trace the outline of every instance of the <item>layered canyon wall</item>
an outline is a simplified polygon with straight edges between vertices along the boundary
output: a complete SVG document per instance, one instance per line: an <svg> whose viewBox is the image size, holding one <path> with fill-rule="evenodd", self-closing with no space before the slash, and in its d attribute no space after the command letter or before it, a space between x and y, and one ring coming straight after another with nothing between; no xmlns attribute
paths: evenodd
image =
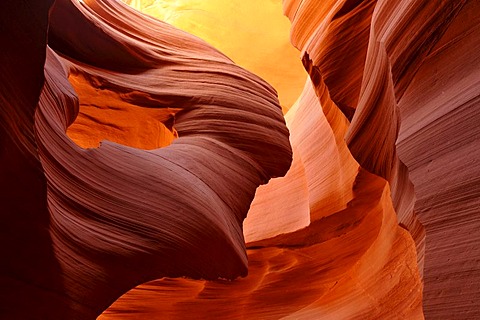
<svg viewBox="0 0 480 320"><path fill-rule="evenodd" d="M46 0L1 3L1 35L5 50L0 54L1 204L1 294L0 317L7 319L181 319L185 317L235 319L479 319L480 233L479 97L480 93L480 5L479 1L371 0L283 0L283 12L291 23L289 39L280 1L242 3L210 1L125 1L131 6L204 38L207 42L113 0Z"/></svg>

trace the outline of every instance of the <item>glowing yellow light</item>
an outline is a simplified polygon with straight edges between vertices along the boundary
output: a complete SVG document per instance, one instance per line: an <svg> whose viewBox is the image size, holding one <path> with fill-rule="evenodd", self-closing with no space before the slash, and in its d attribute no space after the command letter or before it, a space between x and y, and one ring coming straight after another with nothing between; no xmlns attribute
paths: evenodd
<svg viewBox="0 0 480 320"><path fill-rule="evenodd" d="M228 56L238 64L265 79L278 91L281 104L285 111L293 104L302 91L306 78L306 74L300 60L300 53L290 44L289 35L290 24L287 18L282 14L282 0L259 1L255 0L146 0L122 0L126 3L140 11L171 24L181 29L198 36L205 40Z"/></svg>

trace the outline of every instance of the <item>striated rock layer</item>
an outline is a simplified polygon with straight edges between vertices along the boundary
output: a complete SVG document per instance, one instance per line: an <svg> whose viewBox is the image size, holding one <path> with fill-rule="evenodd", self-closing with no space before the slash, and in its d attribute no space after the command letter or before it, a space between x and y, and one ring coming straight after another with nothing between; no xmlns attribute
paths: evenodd
<svg viewBox="0 0 480 320"><path fill-rule="evenodd" d="M416 266L415 244L407 231L398 227L395 213L392 206L388 186L385 180L361 170L356 180L352 199L347 208L326 218L317 220L301 230L248 244L249 276L232 282L222 281L207 282L181 279L165 279L152 282L138 287L122 297L103 314L99 319L147 319L152 318L180 319L193 314L200 319L220 318L225 319L324 319L370 319L398 318L413 319L422 317L421 296L421 284Z"/></svg>
<svg viewBox="0 0 480 320"><path fill-rule="evenodd" d="M287 115L294 155L292 169L286 176L258 189L245 226L246 240L255 241L249 244L250 276L231 285L168 280L158 281L135 289L115 303L104 316L129 318L128 310L145 317L166 310L167 317L178 318L183 314L205 309L212 314L227 318L289 318L420 318L424 316L416 303L389 306L390 314L377 313L384 308L382 299L371 296L370 304L361 303L346 292L355 292L354 285L338 296L334 294L335 286L330 287L331 301L323 299L315 277L297 278L293 282L272 280L272 276L280 277L303 267L304 275L310 270L328 274L321 266L289 264L284 256L275 261L283 261L283 268L270 264L262 277L255 276L256 267L266 262L259 262L256 253L279 244L272 239L287 241L297 250L304 250L306 244L323 240L321 231L314 228L327 217L341 217L342 207L348 202L347 210L358 205L352 193L351 179L355 162L348 166L349 153L341 152L344 137L353 156L363 168L388 180L392 188L391 196L400 224L409 230L416 244L418 270L425 284L423 306L425 317L433 319L453 318L470 319L479 317L477 308L479 257L475 244L478 240L479 169L476 162L478 131L473 124L478 121L478 42L478 5L473 1L429 3L425 1L284 1L285 12L292 22L292 42L302 52L304 65L310 76L317 99L313 96L308 82L300 101ZM418 280L410 282L400 282L395 291L413 294L410 301L419 301ZM321 107L335 138L336 147L328 132L319 130L326 121L315 112ZM314 149L319 147L331 160L334 154L341 155L342 166L336 165L337 161L321 162L321 153ZM339 278L352 272L339 260L334 263ZM296 235L302 227L316 235L309 242ZM168 297L172 284L184 289L181 296ZM385 263L380 269L393 277L403 268L391 269ZM396 255L394 248L383 248L383 254ZM231 307L226 297L230 297L238 303ZM339 250L345 250L353 244L348 241ZM328 177L333 177L338 184L328 184ZM371 261L383 261L379 256L371 256ZM281 307L270 302L282 300ZM262 252L262 259L268 260L269 256ZM153 304L167 300L157 308ZM331 253L330 258L334 260L339 256ZM328 313L333 304L336 310ZM315 211L315 202L321 209ZM413 256L404 252L403 257Z"/></svg>
<svg viewBox="0 0 480 320"><path fill-rule="evenodd" d="M291 45L289 37L290 22L281 12L282 0L257 1L253 0L210 0L206 1L198 0L121 0L134 8L142 12L201 38L225 54L236 63L266 80L277 90L280 102L284 111L291 107L297 99L301 92L307 75L300 61L298 51Z"/></svg>
<svg viewBox="0 0 480 320"><path fill-rule="evenodd" d="M450 1L402 0L283 0L283 11L291 22L291 39L309 76L298 99L293 103L302 75L294 66L295 49L285 42L284 19L262 17L282 8L279 0L260 4L254 1L241 2L125 0L128 4L201 36L217 46L217 50L198 38L141 13L117 0L56 0L34 2L20 1L0 4L0 36L5 48L0 55L0 175L2 208L0 286L0 319L111 319L282 319L479 319L480 239L479 95L480 89L480 2L474 0ZM219 52L224 50L242 65L272 81L281 94L282 108L272 87ZM222 29L218 20L229 16L238 19ZM276 28L264 42L259 28Z"/></svg>
<svg viewBox="0 0 480 320"><path fill-rule="evenodd" d="M480 7L479 1L467 1L443 35L428 54L398 103L402 119L397 146L399 156L409 169L411 180L415 186L416 201L414 209L426 230L424 309L427 317L433 319L450 318L475 319L480 317L480 289L477 284L480 280L480 188L480 152L479 148L480 132L478 125L480 118Z"/></svg>
<svg viewBox="0 0 480 320"><path fill-rule="evenodd" d="M285 175L292 158L287 130L275 92L267 83L235 65L226 57L202 41L165 24L144 16L116 1L81 2L62 0L56 2L50 14L49 40L56 53L45 47L47 18L45 5L44 16L38 16L44 27L33 44L44 51L37 56L45 58L45 83L40 95L41 77L28 100L16 102L6 94L22 94L21 82L9 92L2 89L2 99L9 103L2 110L2 128L9 130L1 137L7 141L2 147L2 181L10 190L5 200L9 205L4 215L6 233L2 248L9 262L2 273L2 295L8 296L8 304L2 307L2 317L82 319L94 318L123 293L140 283L165 276L210 279L231 279L247 273L247 259L241 225L257 187L273 177ZM77 89L82 90L80 105L91 107L92 112L83 112L84 121L100 126L112 120L104 111L109 108L131 111L135 108L155 108L161 111L150 113L156 121L178 137L168 147L147 151L142 139L133 139L129 146L105 141L97 148L82 149L65 134L79 112L79 100L68 80L68 76ZM44 250L36 253L13 233L23 230ZM31 195L40 198L24 210L23 187L31 181L37 183L32 185ZM10 178L11 163L18 162L18 170L32 170L18 175L26 179ZM98 134L98 140L110 137L111 130ZM128 118L110 125L118 128L128 122ZM30 68L25 72L41 72L41 60L38 69ZM116 19L120 16L131 23L127 25ZM8 58L15 60L15 50ZM37 254L40 268L35 268ZM91 140L84 144L91 148Z"/></svg>
<svg viewBox="0 0 480 320"><path fill-rule="evenodd" d="M480 310L476 302L480 297L480 291L475 284L479 281L480 257L478 249L479 231L480 169L477 162L479 132L475 124L480 118L478 108L480 69L478 50L480 36L478 10L478 1L445 1L431 2L419 0L385 1L284 1L284 8L292 23L292 41L304 54L303 60L318 91L326 86L334 103L352 121L346 136L349 149L362 167L389 180L392 187L392 198L401 224L407 227L417 243L418 261L425 283L423 303L426 319L471 319L480 317Z"/></svg>

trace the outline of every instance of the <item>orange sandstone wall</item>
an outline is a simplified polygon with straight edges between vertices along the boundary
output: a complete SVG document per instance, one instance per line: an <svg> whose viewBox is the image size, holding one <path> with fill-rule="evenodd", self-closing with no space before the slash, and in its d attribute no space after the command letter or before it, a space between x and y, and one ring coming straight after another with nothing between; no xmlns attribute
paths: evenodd
<svg viewBox="0 0 480 320"><path fill-rule="evenodd" d="M480 37L477 1L435 2L417 0L387 1L284 1L284 8L292 23L292 43L304 53L303 60L314 84L323 90L325 84L334 103L352 121L346 136L349 149L362 167L387 179L392 186L392 197L400 223L408 229L417 243L418 263L425 283L423 303L426 319L472 319L480 317L480 310L475 302L480 296L477 283L480 276L478 243L479 237L480 168L478 164L478 126L474 125L480 118L478 104L480 71L479 66L478 45Z"/></svg>
<svg viewBox="0 0 480 320"><path fill-rule="evenodd" d="M480 319L479 299L480 181L479 153L480 23L478 1L375 0L285 0L282 18L280 1L124 1L147 16L116 0L67 0L26 2L22 0L0 4L1 42L6 45L0 55L0 175L1 191L0 264L1 318L10 319L274 319ZM156 17L205 39L198 38L151 17Z"/></svg>
<svg viewBox="0 0 480 320"><path fill-rule="evenodd" d="M418 269L415 244L409 233L398 225L388 185L384 180L361 169L352 156L344 140L350 125L349 118L340 110L332 99L326 85L314 78L306 82L302 95L285 116L294 153L292 167L285 177L273 179L268 185L259 187L244 225L244 232L247 243L249 263L249 276L230 282L220 281L214 282L168 279L163 279L139 286L116 301L100 318L109 319L147 318L157 315L167 318L180 318L188 314L194 314L199 318L254 318L276 319L284 317L293 319L338 318L423 318L422 305L422 283Z"/></svg>

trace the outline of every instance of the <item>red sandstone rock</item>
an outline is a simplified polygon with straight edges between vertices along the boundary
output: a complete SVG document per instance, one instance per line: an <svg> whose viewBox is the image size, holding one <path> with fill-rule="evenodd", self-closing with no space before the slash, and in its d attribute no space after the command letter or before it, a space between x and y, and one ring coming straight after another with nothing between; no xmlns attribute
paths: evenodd
<svg viewBox="0 0 480 320"><path fill-rule="evenodd" d="M136 319L145 319L161 314L164 318L175 319L194 314L197 318L250 319L315 319L320 317L328 319L362 319L399 318L414 319L422 317L421 298L421 283L416 265L415 244L406 230L398 227L387 184L384 180L362 170L357 178L353 199L345 210L314 222L304 229L248 244L249 273L247 277L233 281L216 281L210 282L181 279L162 279L138 287L117 300L99 319L131 319L133 310Z"/></svg>
<svg viewBox="0 0 480 320"><path fill-rule="evenodd" d="M348 116L347 106L355 110L346 138L349 148L362 167L389 180L392 187L392 196L400 223L408 228L417 244L419 266L425 280L425 294L423 303L426 317L433 319L471 319L480 317L480 310L475 302L480 296L477 284L479 276L478 251L474 244L479 240L478 231L479 169L474 159L478 158L478 131L473 123L480 118L478 108L479 50L478 7L477 1L433 2L418 0L392 1L376 1L372 14L368 15L369 1L334 1L318 3L314 1L285 1L285 9L292 22L292 41L304 54L304 62L316 87L326 86L334 103ZM360 62L365 59L359 93L358 75L347 77L353 68L340 68L346 59ZM363 37L367 22L370 30L368 38ZM365 41L369 41L366 55L363 59ZM316 15L310 14L311 10L316 10ZM363 69L355 65L355 70Z"/></svg>
<svg viewBox="0 0 480 320"><path fill-rule="evenodd" d="M53 46L64 58L43 47L48 54L45 66L46 80L35 115L29 124L36 135L31 137L38 149L30 156L39 174L46 179L47 189L34 191L47 202L32 208L40 213L48 211L50 222L38 226L32 220L32 227L42 227L51 237L50 255L57 269L48 266L22 274L26 260L12 261L10 268L25 278L26 285L35 285L38 277L42 279L39 295L43 305L20 310L20 303L13 299L7 310L13 318L26 317L85 319L97 316L122 294L137 284L165 276L211 279L223 278L232 279L248 272L242 224L257 187L274 176L284 175L290 165L291 153L288 134L275 91L261 79L236 66L227 58L197 38L137 13L123 4L113 1L83 3L58 0L51 14L50 34ZM75 119L79 110L79 99L67 79L69 73L77 87L82 90L80 105L102 107L167 109L169 117L159 115L156 120L178 133L179 137L168 147L149 151L104 141L99 148L81 149L66 134L67 128ZM122 14L132 23L115 27L109 24ZM89 119L95 123L108 121L101 112L93 112ZM9 292L14 297L25 289L16 283L9 284ZM60 284L44 280L53 276L58 277ZM98 92L105 93L106 101L96 98ZM59 297L47 302L51 291ZM14 205L20 195L6 200ZM12 275L5 272L6 279L11 282ZM113 125L124 126L128 119ZM12 207L11 214L22 213ZM15 245L22 249L22 241Z"/></svg>
<svg viewBox="0 0 480 320"><path fill-rule="evenodd" d="M60 267L53 251L51 236L49 232L50 217L47 207L46 180L38 160L37 145L34 130L34 116L38 99L44 82L43 65L45 61L48 20L48 10L54 1L2 1L0 5L0 149L0 204L0 258L0 319L23 319L56 317L65 319L68 314L64 298L55 292L64 292Z"/></svg>
<svg viewBox="0 0 480 320"><path fill-rule="evenodd" d="M480 319L480 310L478 302L480 298L480 211L480 129L478 125L480 118L480 15L480 3L476 1L467 1L444 33L425 58L398 103L402 120L397 143L398 154L409 170L411 180L415 187L416 200L414 209L425 228L426 234L424 306L425 316L430 319Z"/></svg>
<svg viewBox="0 0 480 320"><path fill-rule="evenodd" d="M309 79L301 96L286 116L287 130L274 89L199 39L143 15L114 0L57 0L48 20L49 1L16 2L0 4L2 48L0 55L0 122L1 244L0 288L1 296L0 319L86 319L98 317L108 319L196 318L295 319L479 319L479 260L479 159L480 33L477 1L374 0L283 1L285 13L292 22L291 43L300 50ZM46 56L44 84L42 67ZM47 26L50 47L46 48Z"/></svg>

